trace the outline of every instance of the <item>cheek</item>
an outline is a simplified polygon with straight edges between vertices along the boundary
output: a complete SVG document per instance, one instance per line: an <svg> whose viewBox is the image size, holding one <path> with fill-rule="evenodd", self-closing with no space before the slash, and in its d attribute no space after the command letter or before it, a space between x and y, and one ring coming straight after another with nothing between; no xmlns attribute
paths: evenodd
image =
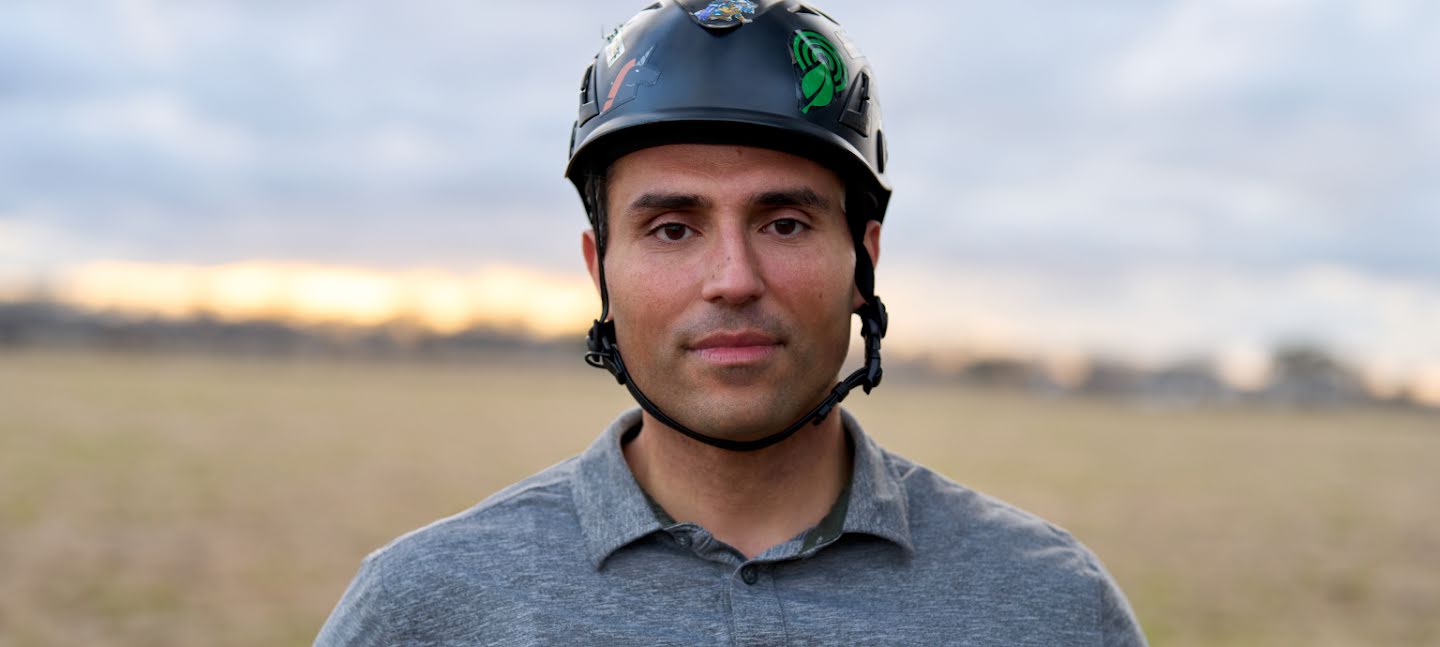
<svg viewBox="0 0 1440 647"><path fill-rule="evenodd" d="M608 261L606 267L607 286L614 318L631 332L648 335L663 327L664 323L674 318L675 313L684 308L688 287L682 268L669 267L661 263L627 263L623 261Z"/></svg>
<svg viewBox="0 0 1440 647"><path fill-rule="evenodd" d="M832 319L838 312L849 313L853 308L853 267L847 261L849 257L840 253L831 254L813 253L789 257L772 265L767 272L771 288L788 295L791 302L796 304L798 314L808 319Z"/></svg>

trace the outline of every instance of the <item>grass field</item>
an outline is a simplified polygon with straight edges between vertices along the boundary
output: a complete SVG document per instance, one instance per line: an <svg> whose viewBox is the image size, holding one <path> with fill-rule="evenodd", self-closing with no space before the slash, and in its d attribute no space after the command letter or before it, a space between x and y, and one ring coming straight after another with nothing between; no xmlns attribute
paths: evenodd
<svg viewBox="0 0 1440 647"><path fill-rule="evenodd" d="M0 353L0 645L307 645L365 554L397 534L470 505L502 486L581 450L628 401L621 387L580 363L499 366L411 362L282 360L25 351ZM1154 645L1440 645L1440 416L1396 411L1289 412L1269 410L1157 411L1084 400L1044 400L944 386L894 383L847 403L879 441L960 481L1040 514L1070 529L1098 553L1129 595Z"/></svg>

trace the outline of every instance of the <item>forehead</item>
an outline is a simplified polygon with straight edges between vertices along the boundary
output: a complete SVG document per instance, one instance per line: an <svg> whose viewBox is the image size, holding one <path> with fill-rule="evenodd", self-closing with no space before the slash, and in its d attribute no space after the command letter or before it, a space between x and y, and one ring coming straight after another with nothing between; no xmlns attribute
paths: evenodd
<svg viewBox="0 0 1440 647"><path fill-rule="evenodd" d="M623 201L626 196L657 190L672 189L697 194L745 194L768 187L787 186L804 186L822 195L839 196L843 191L843 185L835 173L810 159L775 150L745 146L702 144L671 144L643 149L623 156L610 167L609 190L611 199Z"/></svg>

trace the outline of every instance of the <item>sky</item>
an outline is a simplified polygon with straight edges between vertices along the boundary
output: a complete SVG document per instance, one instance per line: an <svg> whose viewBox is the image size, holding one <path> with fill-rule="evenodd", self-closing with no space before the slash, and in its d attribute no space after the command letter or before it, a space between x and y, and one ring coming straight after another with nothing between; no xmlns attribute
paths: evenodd
<svg viewBox="0 0 1440 647"><path fill-rule="evenodd" d="M1236 366L1256 365L1277 342L1324 343L1381 379L1440 379L1440 38L1440 4L1423 0L1177 0L1150 2L816 2L843 25L876 70L895 191L885 226L877 289L893 311L892 345L918 352L1102 353L1154 364L1211 353ZM566 306L545 311L563 319L585 310L581 206L562 173L581 73L609 33L645 1L346 3L12 0L0 6L0 284L30 285L41 279L89 295L134 289L138 276L175 278L179 293L250 267L251 285L287 285L290 301L303 301L295 278L346 274L371 301L443 303L449 293L469 299L448 321L482 315L488 295L536 292L525 285L565 286Z"/></svg>

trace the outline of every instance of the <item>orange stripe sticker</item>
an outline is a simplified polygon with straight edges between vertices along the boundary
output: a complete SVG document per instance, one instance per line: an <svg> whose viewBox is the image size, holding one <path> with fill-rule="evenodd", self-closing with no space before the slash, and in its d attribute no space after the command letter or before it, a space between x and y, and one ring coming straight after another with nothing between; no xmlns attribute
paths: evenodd
<svg viewBox="0 0 1440 647"><path fill-rule="evenodd" d="M603 112L607 111L612 107L618 91L622 85L625 78L637 62L635 59L631 59L624 65L610 88L606 102L601 111Z"/></svg>

